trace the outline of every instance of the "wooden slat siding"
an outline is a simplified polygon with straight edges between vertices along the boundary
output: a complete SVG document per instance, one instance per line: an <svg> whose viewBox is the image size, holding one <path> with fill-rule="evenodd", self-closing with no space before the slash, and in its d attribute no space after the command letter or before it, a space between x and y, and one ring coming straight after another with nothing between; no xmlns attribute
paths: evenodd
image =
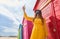
<svg viewBox="0 0 60 39"><path fill-rule="evenodd" d="M59 39L60 39L60 0L55 0L54 2L55 14L56 14L57 26L58 35Z"/></svg>
<svg viewBox="0 0 60 39"><path fill-rule="evenodd" d="M35 12L35 8L36 10L38 5L39 4L40 0L39 1L37 0L35 5L33 9Z"/></svg>

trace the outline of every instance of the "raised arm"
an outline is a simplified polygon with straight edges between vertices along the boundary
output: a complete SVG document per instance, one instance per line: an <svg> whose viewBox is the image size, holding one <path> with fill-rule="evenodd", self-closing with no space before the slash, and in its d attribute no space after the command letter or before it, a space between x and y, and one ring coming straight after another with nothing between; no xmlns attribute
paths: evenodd
<svg viewBox="0 0 60 39"><path fill-rule="evenodd" d="M40 9L41 11L44 7L45 9L45 5L46 7L51 1L52 0L47 0L46 4L45 2L44 4Z"/></svg>
<svg viewBox="0 0 60 39"><path fill-rule="evenodd" d="M23 6L24 18L30 21L33 21L33 18L32 17L28 17L25 11L25 6Z"/></svg>

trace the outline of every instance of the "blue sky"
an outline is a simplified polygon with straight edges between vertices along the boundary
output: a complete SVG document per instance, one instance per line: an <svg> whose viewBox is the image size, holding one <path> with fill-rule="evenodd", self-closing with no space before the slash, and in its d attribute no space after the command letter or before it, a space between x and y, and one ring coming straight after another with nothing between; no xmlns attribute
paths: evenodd
<svg viewBox="0 0 60 39"><path fill-rule="evenodd" d="M36 1L37 0L0 0L0 36L12 36L10 35L15 36L18 34L18 30L19 24L23 23L22 22L23 16L22 6L25 5L27 14L28 16L32 16L32 18L34 14L33 9L34 5ZM28 6L28 7L27 8L27 6Z"/></svg>

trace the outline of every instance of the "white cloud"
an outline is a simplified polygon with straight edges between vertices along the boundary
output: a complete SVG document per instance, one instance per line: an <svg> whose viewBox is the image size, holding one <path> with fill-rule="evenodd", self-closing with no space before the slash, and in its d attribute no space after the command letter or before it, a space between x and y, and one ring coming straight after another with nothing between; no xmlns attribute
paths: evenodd
<svg viewBox="0 0 60 39"><path fill-rule="evenodd" d="M18 28L16 27L17 28L13 27L3 26L0 26L0 28L2 28L4 32L13 32L17 32ZM10 31L8 31L8 30L9 30Z"/></svg>
<svg viewBox="0 0 60 39"><path fill-rule="evenodd" d="M11 33L9 32L16 33L17 33L18 30L13 28L6 28L2 31L9 33L7 32Z"/></svg>
<svg viewBox="0 0 60 39"><path fill-rule="evenodd" d="M14 14L16 18L17 20L18 18L19 23L22 23L23 15L22 11L16 14Z"/></svg>
<svg viewBox="0 0 60 39"><path fill-rule="evenodd" d="M13 35L16 35L18 30L19 24L22 23L23 16L23 12L22 11L15 13L14 13L10 11L6 8L5 7L1 7L1 5L4 5L10 7L18 7L19 6L22 10L22 6L25 5L26 7L26 9L30 9L31 11L32 7L33 9L34 3L36 0L0 0L0 14L5 15L7 17L9 18L7 19L13 20L13 24L12 22L13 26L12 27L8 27L4 26L1 27L5 29L2 31L9 33L9 32L16 33ZM28 7L27 8L27 6L28 6ZM18 21L19 20L21 21Z"/></svg>
<svg viewBox="0 0 60 39"><path fill-rule="evenodd" d="M0 7L0 14L4 15L10 19L11 20L13 20L16 24L20 24L19 23L11 12L9 12L6 8L2 7Z"/></svg>
<svg viewBox="0 0 60 39"><path fill-rule="evenodd" d="M5 8L4 7L0 7L0 14L5 15L7 18L8 16L8 19L15 21L11 24L13 24L13 26L11 26L11 28L4 26L0 26L0 28L4 29L3 32L10 33L8 32L16 33L14 35L18 34L17 33L20 22L17 21L16 18L20 19L22 19L18 17L20 16L16 14L18 16L16 16L10 12ZM8 25L8 24L7 23L7 25Z"/></svg>
<svg viewBox="0 0 60 39"><path fill-rule="evenodd" d="M36 2L36 0L25 0L26 7L28 8L29 9L33 9L34 6ZM27 7L27 6L28 6L29 7Z"/></svg>
<svg viewBox="0 0 60 39"><path fill-rule="evenodd" d="M17 35L18 32L18 28L13 27L1 26L0 27L1 28L4 30L1 30L5 33L14 33L14 35Z"/></svg>
<svg viewBox="0 0 60 39"><path fill-rule="evenodd" d="M20 7L23 8L21 7L25 5L26 7L26 8L30 9L34 9L33 8L36 2L36 0L21 0L20 3Z"/></svg>
<svg viewBox="0 0 60 39"><path fill-rule="evenodd" d="M12 7L18 6L18 5L21 6L20 8L22 8L23 5L26 4L26 6L30 6L25 8L32 8L34 4L34 3L36 0L33 0L33 2L31 0L28 1L28 0L0 0L0 4L4 4L4 5L9 6L11 7L12 6ZM22 23L22 19L21 18L23 17L23 14L22 15L21 14L19 15L19 14L17 14L15 15L15 14L13 14L6 9L6 8L0 8L0 12L2 12L1 14L6 15L7 17L12 18L11 20L17 21L15 23L18 23L19 25L20 21L19 22L16 20L16 17L17 19L21 20ZM22 13L22 12L19 12ZM30 5L29 4L30 4ZM20 16L21 15L21 16Z"/></svg>
<svg viewBox="0 0 60 39"><path fill-rule="evenodd" d="M22 16L21 12L15 13L17 14L13 13L6 8L5 7L1 7L1 5L3 5L11 7L16 7L23 5L20 3L24 3L22 2L19 3L19 0L0 0L0 14L4 15L5 16L9 18L7 19L13 20L13 21L12 25L13 24L11 27L6 26L8 27L4 26L0 26L0 28L4 29L2 30L4 33L10 33L10 32L15 34L12 35L17 35L18 31L19 24L23 21L20 20L22 20ZM3 36L7 34L0 34L0 35L4 35ZM20 4L21 4L22 5L20 5ZM21 8L22 7L20 7L20 8ZM18 19L18 20L17 21L17 19ZM19 20L21 21L18 21ZM7 23L7 25L8 25L8 24ZM8 35L9 35L10 34L8 34Z"/></svg>
<svg viewBox="0 0 60 39"><path fill-rule="evenodd" d="M0 26L0 28L5 29L9 28L5 26Z"/></svg>
<svg viewBox="0 0 60 39"><path fill-rule="evenodd" d="M25 5L26 8L26 11L28 16L33 16L34 15L33 8L36 2L36 0L23 0L21 1L21 4L24 4L22 6ZM31 11L29 12L29 11ZM29 13L31 13L29 14Z"/></svg>
<svg viewBox="0 0 60 39"><path fill-rule="evenodd" d="M7 28L3 30L3 32L8 33L14 33L11 35L15 35L15 37L18 33L18 29L11 28Z"/></svg>
<svg viewBox="0 0 60 39"><path fill-rule="evenodd" d="M0 4L2 4L10 6L19 6L19 0L0 0Z"/></svg>
<svg viewBox="0 0 60 39"><path fill-rule="evenodd" d="M25 4L25 0L21 0L20 3L20 7L24 6Z"/></svg>
<svg viewBox="0 0 60 39"><path fill-rule="evenodd" d="M11 36L9 35L17 36L18 32L18 26L14 25L16 26L13 25L14 27L2 26L0 26L0 28L2 31L1 33L0 31L0 36ZM6 34L6 33L10 33L11 34ZM2 32L3 32L3 33L2 34ZM12 33L13 33L13 34L12 35Z"/></svg>

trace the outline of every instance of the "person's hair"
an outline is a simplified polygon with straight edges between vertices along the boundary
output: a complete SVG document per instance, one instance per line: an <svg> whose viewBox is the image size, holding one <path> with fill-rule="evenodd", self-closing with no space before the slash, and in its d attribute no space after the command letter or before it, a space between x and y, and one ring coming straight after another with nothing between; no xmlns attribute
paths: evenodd
<svg viewBox="0 0 60 39"><path fill-rule="evenodd" d="M44 23L44 19L43 19L41 10L35 10L35 16L33 20L34 21L37 16L38 13L40 20L41 18L43 25Z"/></svg>

